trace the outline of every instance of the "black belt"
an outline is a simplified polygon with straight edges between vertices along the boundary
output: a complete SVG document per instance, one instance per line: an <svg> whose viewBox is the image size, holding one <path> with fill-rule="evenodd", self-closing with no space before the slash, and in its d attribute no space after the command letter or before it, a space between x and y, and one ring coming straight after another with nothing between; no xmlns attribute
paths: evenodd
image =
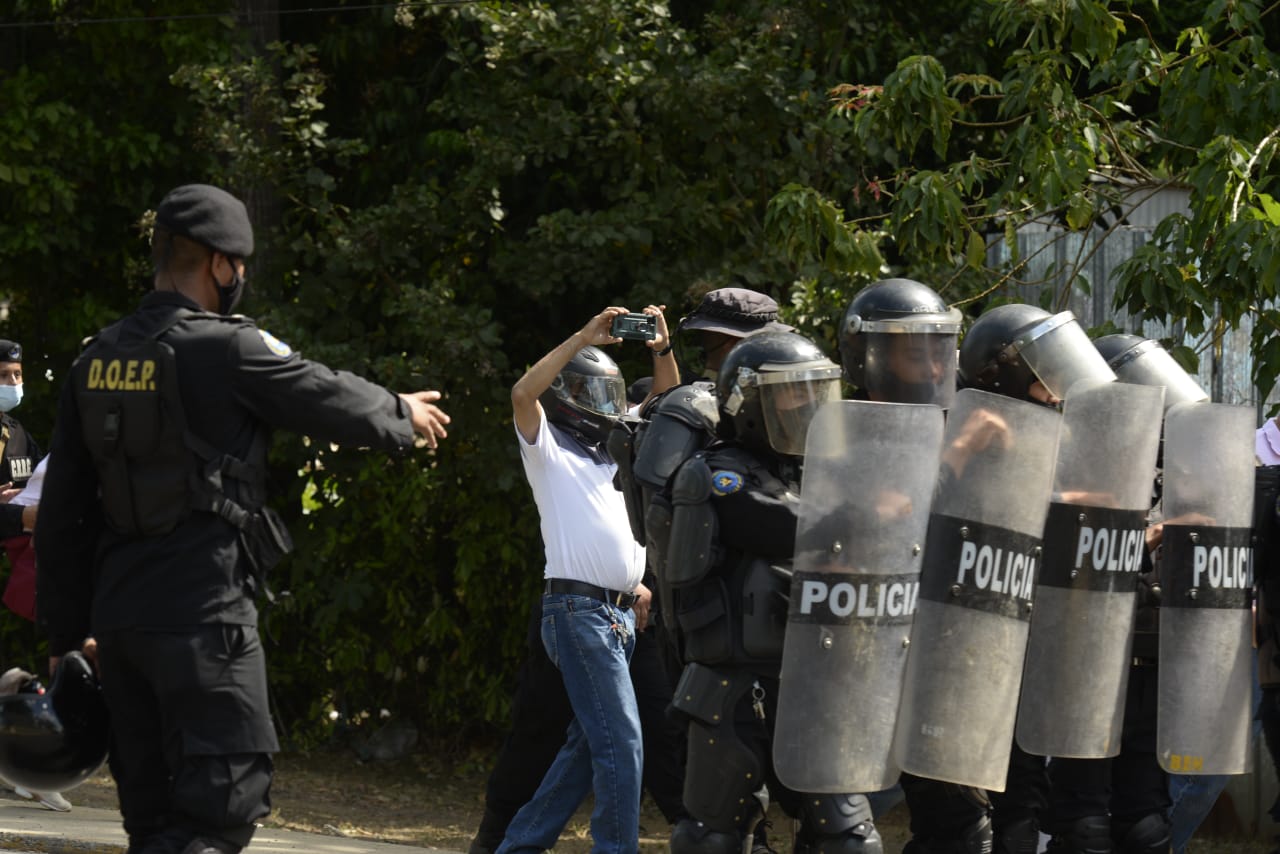
<svg viewBox="0 0 1280 854"><path fill-rule="evenodd" d="M624 609L631 607L637 597L634 593L617 591L578 581L566 579L547 579L544 588L544 594L563 594L584 596L601 600Z"/></svg>

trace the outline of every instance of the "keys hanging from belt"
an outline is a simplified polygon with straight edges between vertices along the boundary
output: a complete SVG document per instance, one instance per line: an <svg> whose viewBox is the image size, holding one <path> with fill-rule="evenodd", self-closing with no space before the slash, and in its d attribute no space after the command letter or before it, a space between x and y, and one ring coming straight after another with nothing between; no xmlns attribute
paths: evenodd
<svg viewBox="0 0 1280 854"><path fill-rule="evenodd" d="M753 682L752 693L752 708L757 719L763 722L766 718L766 714L763 701L766 693L758 680Z"/></svg>

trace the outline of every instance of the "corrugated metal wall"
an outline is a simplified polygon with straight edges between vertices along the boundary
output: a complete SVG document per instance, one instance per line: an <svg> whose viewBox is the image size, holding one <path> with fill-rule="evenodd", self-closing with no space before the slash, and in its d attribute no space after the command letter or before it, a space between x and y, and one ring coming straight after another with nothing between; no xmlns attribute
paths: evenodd
<svg viewBox="0 0 1280 854"><path fill-rule="evenodd" d="M1038 305L1047 292L1051 311L1070 309L1087 329L1110 321L1125 331L1154 338L1179 337L1200 356L1199 382L1215 401L1257 407L1260 415L1280 402L1280 393L1274 390L1262 400L1251 382L1252 360L1250 349L1252 317L1244 317L1240 327L1226 331L1220 346L1214 346L1210 332L1196 340L1181 335L1181 327L1165 323L1140 323L1125 312L1114 309L1115 286L1111 273L1148 240L1158 222L1171 213L1187 213L1187 192L1181 188L1162 188L1132 191L1123 224L1109 231L1099 226L1089 233L1070 232L1053 223L1038 223L1022 226L1017 235L1018 257L1025 262L1015 279L1025 283L1016 288L1023 301ZM998 270L1009 263L1008 247L999 239L988 248L988 262ZM1068 294L1067 283L1076 282Z"/></svg>

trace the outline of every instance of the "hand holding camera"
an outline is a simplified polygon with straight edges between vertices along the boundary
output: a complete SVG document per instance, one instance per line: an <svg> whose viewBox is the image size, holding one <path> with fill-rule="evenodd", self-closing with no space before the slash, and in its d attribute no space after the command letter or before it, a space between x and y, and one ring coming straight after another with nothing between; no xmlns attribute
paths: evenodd
<svg viewBox="0 0 1280 854"><path fill-rule="evenodd" d="M628 313L615 316L612 321L610 332L613 337L628 340L652 341L657 337L656 319L653 315L644 313Z"/></svg>

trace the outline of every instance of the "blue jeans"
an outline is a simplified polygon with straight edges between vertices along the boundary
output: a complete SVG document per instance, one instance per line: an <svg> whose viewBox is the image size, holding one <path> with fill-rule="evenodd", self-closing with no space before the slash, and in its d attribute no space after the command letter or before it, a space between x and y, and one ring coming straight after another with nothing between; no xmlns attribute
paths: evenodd
<svg viewBox="0 0 1280 854"><path fill-rule="evenodd" d="M533 797L514 817L496 854L550 850L588 793L594 790L595 804L591 819L592 851L634 854L638 850L639 816L642 763L642 742L638 710L629 672L629 661L634 645L634 614L590 597L565 594L548 594L543 596L542 641L551 659L559 669L575 716L567 731L567 739Z"/></svg>
<svg viewBox="0 0 1280 854"><path fill-rule="evenodd" d="M1230 779L1229 775L1190 775L1170 774L1169 779L1169 788L1172 805L1170 812L1171 846L1174 854L1185 854L1188 845L1196 830L1207 816ZM1257 715L1261 700L1261 688L1258 681L1257 650L1254 651L1252 707L1255 711L1253 734L1256 739L1261 730L1261 722Z"/></svg>

